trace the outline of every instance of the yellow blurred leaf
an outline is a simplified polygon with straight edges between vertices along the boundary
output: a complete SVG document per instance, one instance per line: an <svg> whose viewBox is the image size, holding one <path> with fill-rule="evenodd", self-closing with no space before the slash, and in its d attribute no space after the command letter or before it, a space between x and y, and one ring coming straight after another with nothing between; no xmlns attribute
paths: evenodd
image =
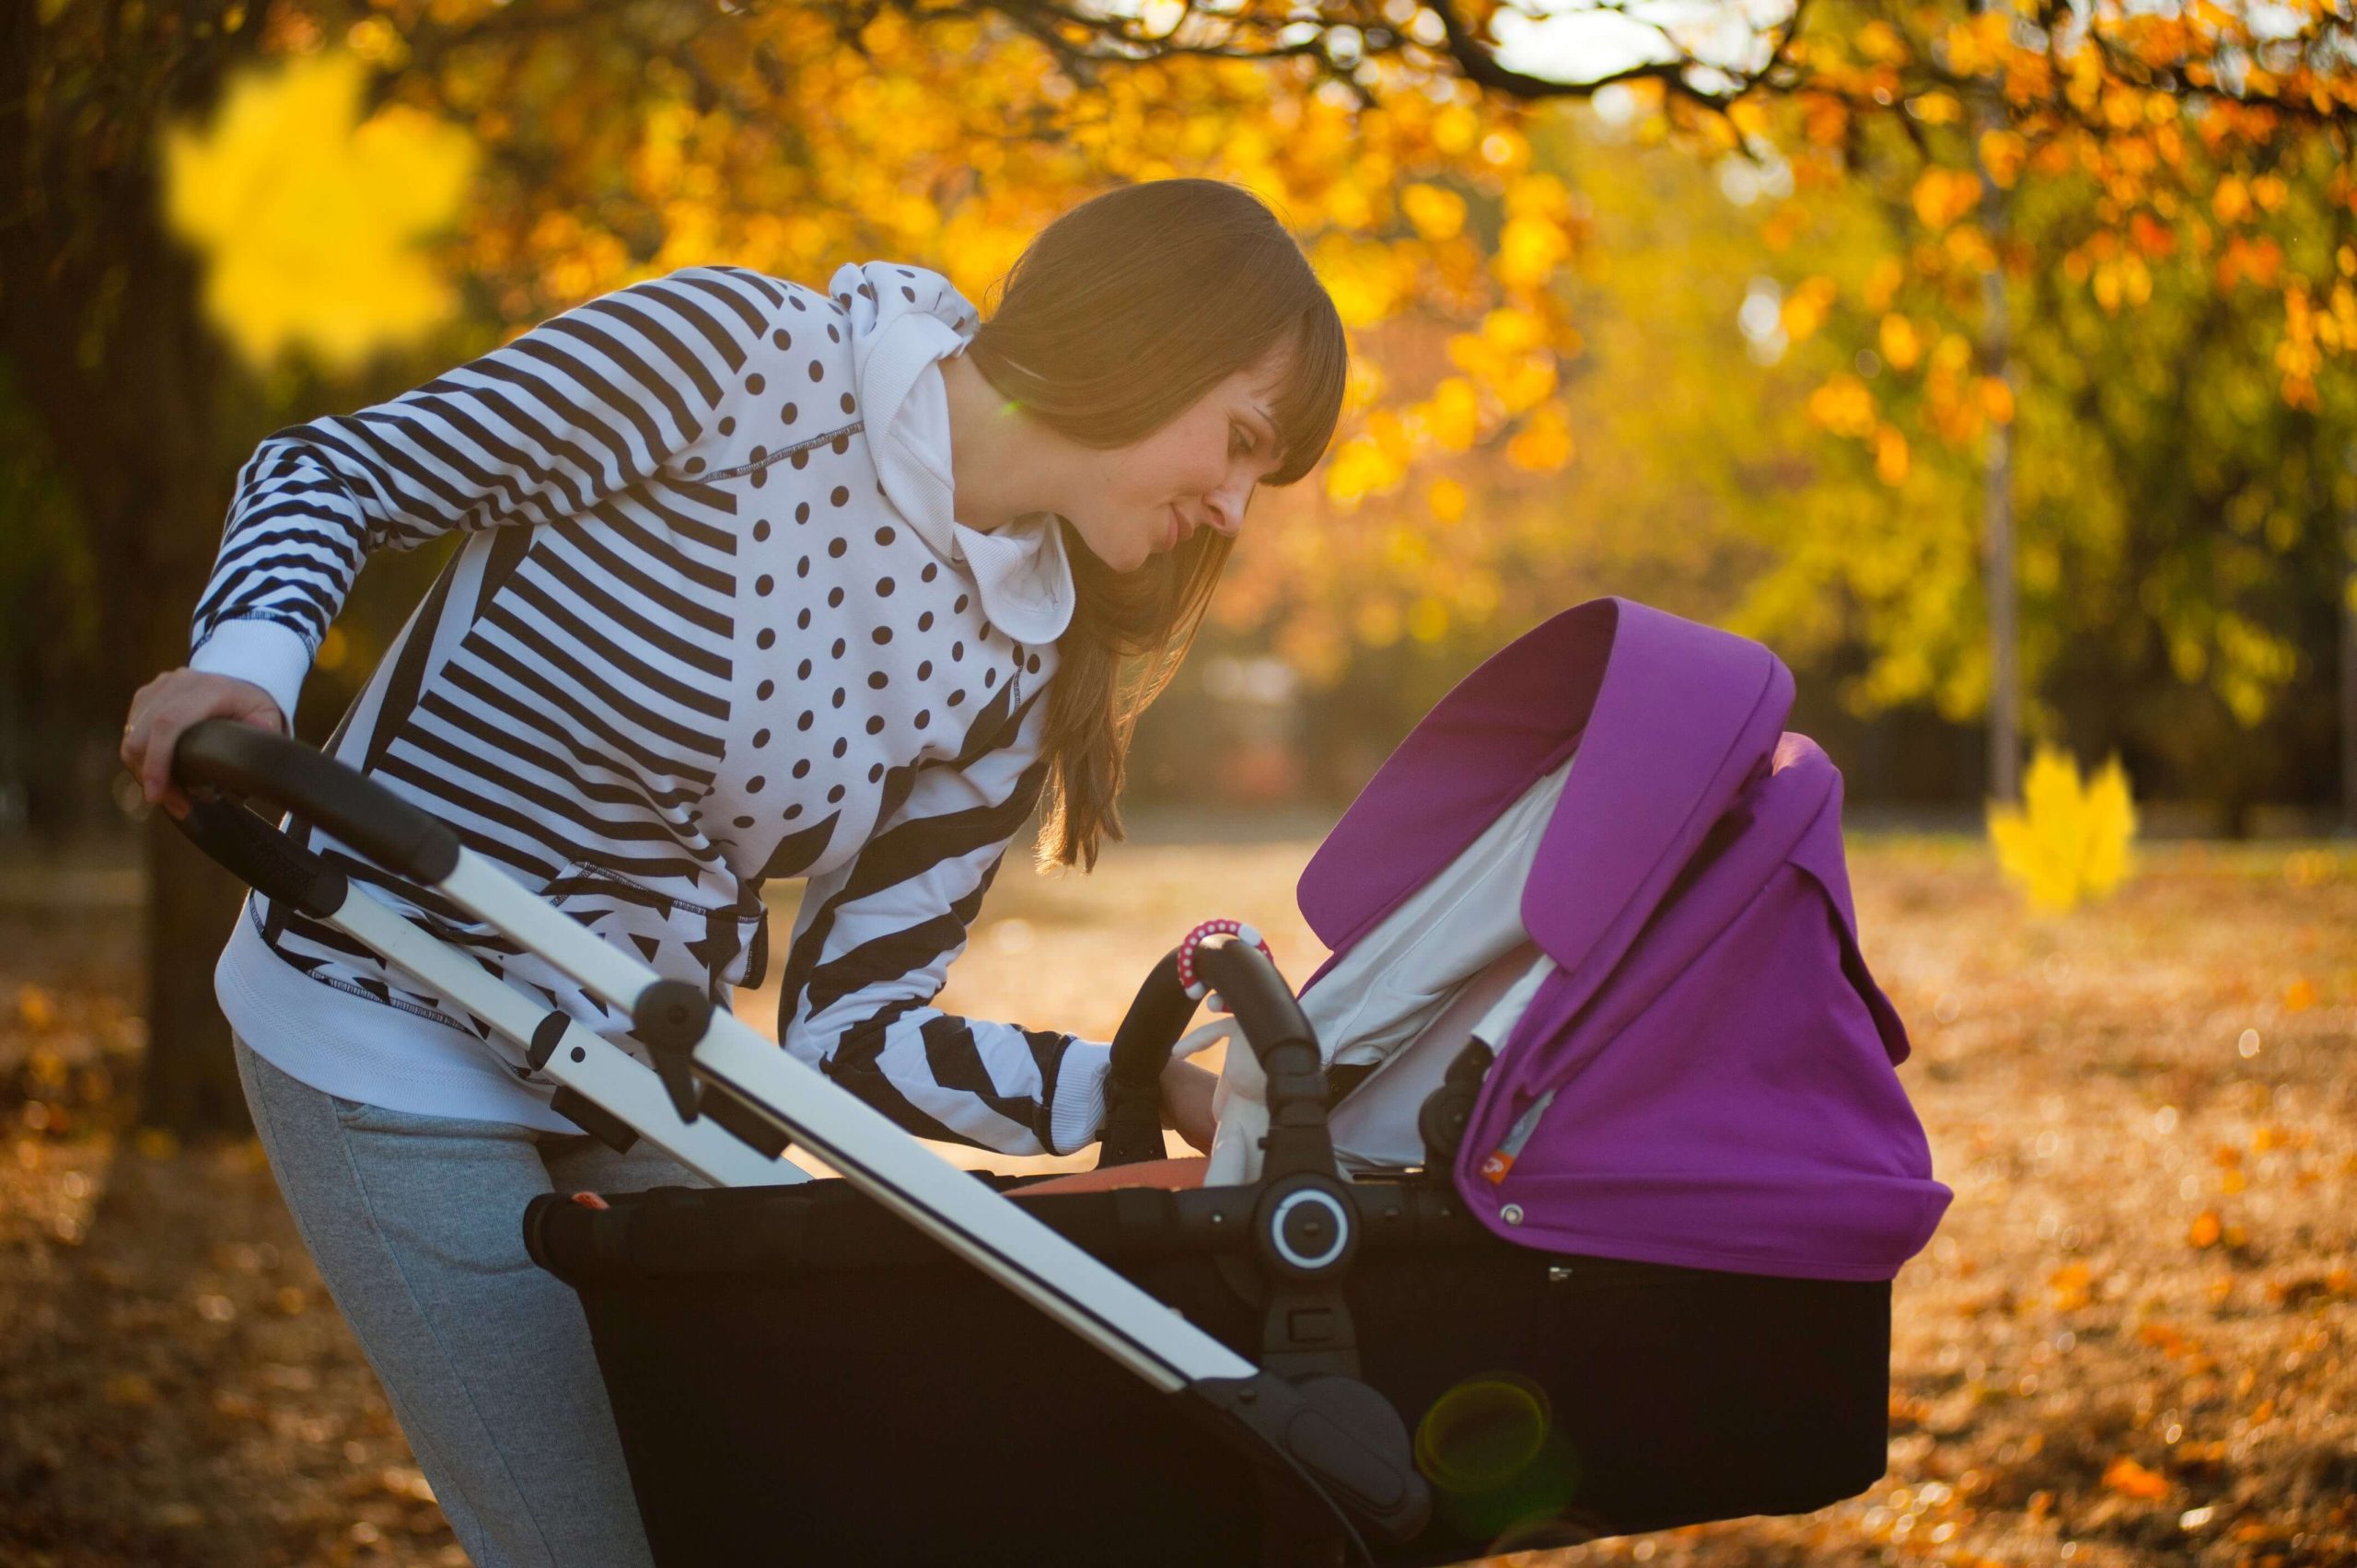
<svg viewBox="0 0 2357 1568"><path fill-rule="evenodd" d="M1992 130L1982 133L1977 143L1982 167L1994 183L2002 189L2013 187L2026 154L2026 144L2019 134L2009 131Z"/></svg>
<svg viewBox="0 0 2357 1568"><path fill-rule="evenodd" d="M17 1005L19 1021L27 1029L38 1032L51 1028L56 1020L56 1007L53 996L46 990L29 981L18 985Z"/></svg>
<svg viewBox="0 0 2357 1568"><path fill-rule="evenodd" d="M1838 294L1837 286L1829 277L1812 276L1799 285L1783 300L1781 309L1781 325L1788 339L1795 344L1806 340L1819 329Z"/></svg>
<svg viewBox="0 0 2357 1568"><path fill-rule="evenodd" d="M1559 405L1550 404L1538 410L1506 447L1506 459L1519 468L1537 472L1554 471L1571 461L1575 447L1565 418Z"/></svg>
<svg viewBox="0 0 2357 1568"><path fill-rule="evenodd" d="M1910 470L1910 451L1904 435L1894 425L1885 424L1876 430L1875 443L1876 476L1884 484L1895 487L1903 484Z"/></svg>
<svg viewBox="0 0 2357 1568"><path fill-rule="evenodd" d="M2026 774L2022 807L1991 807L1988 828L2003 875L2025 891L2034 908L2065 912L2087 897L2109 894L2124 882L2131 868L2130 845L2136 830L2136 816L2124 772L2116 757L2084 785L2075 760L2058 748L2039 746Z"/></svg>
<svg viewBox="0 0 2357 1568"><path fill-rule="evenodd" d="M1905 371L1913 367L1921 356L1922 344L1912 322L1903 315L1889 312L1882 318L1878 331L1879 346L1883 358L1895 369Z"/></svg>
<svg viewBox="0 0 2357 1568"><path fill-rule="evenodd" d="M1933 167L1925 170L1916 180L1910 198L1919 220L1929 229L1944 229L1971 211L1980 196L1980 182L1976 175Z"/></svg>
<svg viewBox="0 0 2357 1568"><path fill-rule="evenodd" d="M1805 408L1810 419L1833 434L1861 438L1871 436L1878 426L1872 393L1860 377L1848 375L1836 376L1812 392Z"/></svg>
<svg viewBox="0 0 2357 1568"><path fill-rule="evenodd" d="M1443 478L1433 482L1427 493L1427 506L1434 519L1443 525L1451 525L1462 520L1468 509L1468 495L1465 486L1454 479Z"/></svg>
<svg viewBox="0 0 2357 1568"><path fill-rule="evenodd" d="M1459 377L1446 377L1434 389L1433 397L1423 411L1429 430L1435 444L1447 450L1462 452L1470 448L1480 437L1480 408L1472 384Z"/></svg>
<svg viewBox="0 0 2357 1568"><path fill-rule="evenodd" d="M1877 18L1870 20L1858 29L1854 36L1855 46L1862 57L1878 64L1898 64L1905 62L1910 54L1903 40L1889 24Z"/></svg>
<svg viewBox="0 0 2357 1568"><path fill-rule="evenodd" d="M1416 183L1407 186L1399 196L1401 208L1420 235L1427 240L1444 240L1455 238L1462 230L1466 215L1466 204L1461 195L1432 184Z"/></svg>
<svg viewBox="0 0 2357 1568"><path fill-rule="evenodd" d="M1550 281L1562 262L1570 255L1571 244L1562 227L1552 220L1532 215L1511 217L1501 233L1494 268L1499 280L1510 287L1534 287Z"/></svg>
<svg viewBox="0 0 2357 1568"><path fill-rule="evenodd" d="M1922 94L1910 100L1909 106L1919 121L1927 125L1945 125L1957 122L1962 117L1961 105L1952 94L1937 91Z"/></svg>
<svg viewBox="0 0 2357 1568"><path fill-rule="evenodd" d="M2107 1489L2128 1496L2147 1500L2157 1500L2166 1496L2170 1489L2166 1479L2145 1468L2131 1458L2121 1456L2115 1458L2107 1469L2101 1482Z"/></svg>
<svg viewBox="0 0 2357 1568"><path fill-rule="evenodd" d="M164 206L168 226L206 257L203 298L206 315L250 363L263 366L291 346L307 349L332 370L349 370L380 349L411 343L452 315L458 297L420 245L455 221L478 157L469 134L401 105L358 119L368 65L353 52L333 51L247 71L234 79L209 126L169 128L163 145Z"/></svg>

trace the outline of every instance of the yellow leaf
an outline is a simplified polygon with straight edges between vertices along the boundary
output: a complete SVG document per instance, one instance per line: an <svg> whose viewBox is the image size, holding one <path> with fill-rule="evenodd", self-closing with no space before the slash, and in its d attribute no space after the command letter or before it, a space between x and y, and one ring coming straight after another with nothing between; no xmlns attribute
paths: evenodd
<svg viewBox="0 0 2357 1568"><path fill-rule="evenodd" d="M1933 167L1920 175L1910 193L1910 202L1919 219L1927 228L1937 230L1948 226L1971 211L1980 196L1980 182L1977 176Z"/></svg>
<svg viewBox="0 0 2357 1568"><path fill-rule="evenodd" d="M2109 894L2124 882L2130 871L2130 845L2136 830L2136 816L2124 772L2115 757L2084 787L2075 760L2057 748L2039 746L2025 776L2023 806L1991 807L1988 829L2003 874L2024 890L2034 908L2064 912L2087 897Z"/></svg>
<svg viewBox="0 0 2357 1568"><path fill-rule="evenodd" d="M1529 471L1543 472L1557 470L1570 461L1574 452L1574 444L1560 405L1550 404L1538 410L1506 447L1507 460Z"/></svg>
<svg viewBox="0 0 2357 1568"><path fill-rule="evenodd" d="M162 147L166 224L206 258L203 298L205 314L251 364L266 366L289 347L308 350L331 370L348 371L382 348L411 343L452 315L457 295L419 247L455 220L478 158L466 133L399 105L358 119L367 64L351 52L335 51L246 72L234 79L209 126L168 128Z"/></svg>
<svg viewBox="0 0 2357 1568"><path fill-rule="evenodd" d="M1860 55L1879 64L1898 64L1908 60L1910 52L1904 41L1894 29L1881 19L1874 19L1859 28L1853 38Z"/></svg>
<svg viewBox="0 0 2357 1568"><path fill-rule="evenodd" d="M51 1028L56 1020L56 1006L52 995L43 988L29 982L19 984L17 1000L18 1018L26 1029L37 1032Z"/></svg>
<svg viewBox="0 0 2357 1568"><path fill-rule="evenodd" d="M1917 119L1926 125L1943 125L1958 122L1962 116L1961 106L1953 95L1944 92L1932 92L1921 95L1910 100L1909 106Z"/></svg>
<svg viewBox="0 0 2357 1568"><path fill-rule="evenodd" d="M1434 443L1446 450L1461 452L1469 449L1480 436L1480 408L1472 384L1459 377L1445 377L1434 389L1433 397L1422 412Z"/></svg>
<svg viewBox="0 0 2357 1568"><path fill-rule="evenodd" d="M1863 291L1863 298L1868 309L1886 311L1906 276L1905 264L1896 256L1883 256L1875 261Z"/></svg>
<svg viewBox="0 0 2357 1568"><path fill-rule="evenodd" d="M2102 1483L2107 1489L2128 1496L2147 1500L2158 1500L2166 1496L2170 1489L2167 1480L2125 1455L2114 1459L2104 1473Z"/></svg>
<svg viewBox="0 0 2357 1568"><path fill-rule="evenodd" d="M1427 240L1441 241L1453 238L1462 231L1467 207L1462 196L1433 184L1409 184L1400 194L1400 207L1420 235Z"/></svg>
<svg viewBox="0 0 2357 1568"><path fill-rule="evenodd" d="M1446 525L1455 524L1463 518L1468 509L1468 495L1464 485L1455 480L1444 478L1434 482L1427 491L1427 506L1434 521Z"/></svg>
<svg viewBox="0 0 2357 1568"><path fill-rule="evenodd" d="M1527 215L1510 218L1501 233L1493 268L1500 281L1511 287L1531 288L1549 282L1570 253L1570 241L1562 226L1548 218Z"/></svg>
<svg viewBox="0 0 2357 1568"><path fill-rule="evenodd" d="M1877 423L1872 394L1862 379L1846 374L1836 376L1811 392L1805 408L1811 420L1833 434L1861 438L1874 435Z"/></svg>
<svg viewBox="0 0 2357 1568"><path fill-rule="evenodd" d="M1804 281L1784 299L1781 310L1781 324L1789 341L1796 344L1807 339L1820 327L1838 295L1837 285L1829 277L1814 276Z"/></svg>
<svg viewBox="0 0 2357 1568"><path fill-rule="evenodd" d="M2216 1244L2222 1237L2222 1225L2219 1215L2213 1211L2205 1211L2193 1222L2189 1234L2189 1243L2196 1249L2207 1249Z"/></svg>
<svg viewBox="0 0 2357 1568"><path fill-rule="evenodd" d="M2026 153L2026 143L2019 134L2009 131L1992 130L1980 134L1978 144L1982 167L1995 184L2001 188L2011 188L2016 180Z"/></svg>
<svg viewBox="0 0 2357 1568"><path fill-rule="evenodd" d="M1886 485L1896 487L1906 482L1910 467L1910 452L1904 435L1892 425L1885 424L1876 431L1875 443L1876 477Z"/></svg>
<svg viewBox="0 0 2357 1568"><path fill-rule="evenodd" d="M1910 370L1921 357L1922 343L1911 321L1902 314L1889 313L1883 317L1879 329L1879 346L1883 357L1895 370Z"/></svg>

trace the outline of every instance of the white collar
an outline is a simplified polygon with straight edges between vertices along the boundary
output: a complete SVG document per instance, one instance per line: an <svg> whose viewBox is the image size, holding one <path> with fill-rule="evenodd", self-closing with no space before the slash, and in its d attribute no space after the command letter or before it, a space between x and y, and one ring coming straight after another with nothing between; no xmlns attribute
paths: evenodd
<svg viewBox="0 0 2357 1568"><path fill-rule="evenodd" d="M940 274L890 263L872 262L841 268L830 283L830 293L853 314L854 384L883 492L918 534L945 560L965 563L984 614L996 628L1021 644L1054 643L1070 623L1077 597L1060 528L1052 513L1030 513L993 532L981 531L955 520L947 393L940 361L962 352L980 321L970 307Z"/></svg>

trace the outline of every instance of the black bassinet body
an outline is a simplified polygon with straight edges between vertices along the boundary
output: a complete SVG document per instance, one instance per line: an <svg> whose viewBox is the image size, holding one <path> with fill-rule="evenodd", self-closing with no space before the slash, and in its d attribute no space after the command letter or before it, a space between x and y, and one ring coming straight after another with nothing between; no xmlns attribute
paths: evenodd
<svg viewBox="0 0 2357 1568"><path fill-rule="evenodd" d="M970 1562L1220 1568L1262 1561L1265 1519L1252 1465L1112 1362L843 1183L614 1195L604 1212L548 1196L526 1220L534 1258L576 1288L589 1321L652 1547L663 1567L759 1562L841 1565ZM1374 1545L1386 1563L1429 1563L1715 1518L1813 1510L1870 1486L1885 1470L1890 1285L1723 1272L1534 1251L1490 1237L1438 1186L1409 1180L1356 1185L1364 1237L1346 1288L1363 1377L1407 1420L1435 1499L1433 1522L1411 1542ZM1217 1338L1253 1355L1264 1330L1245 1248L1254 1188L1041 1194L1026 1207Z"/></svg>

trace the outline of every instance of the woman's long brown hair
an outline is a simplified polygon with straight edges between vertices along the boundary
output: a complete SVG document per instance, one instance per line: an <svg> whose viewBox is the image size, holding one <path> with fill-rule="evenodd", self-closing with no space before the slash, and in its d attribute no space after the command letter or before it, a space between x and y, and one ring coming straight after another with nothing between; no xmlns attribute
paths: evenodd
<svg viewBox="0 0 2357 1568"><path fill-rule="evenodd" d="M1064 437L1098 449L1132 446L1167 424L1230 376L1282 352L1288 370L1272 409L1283 460L1266 482L1285 485L1301 479L1326 451L1340 411L1348 355L1339 315L1299 248L1264 202L1241 187L1205 179L1170 179L1119 188L1073 208L1039 233L1010 271L997 308L964 352L993 389ZM1046 811L1037 848L1040 863L1094 866L1102 837L1123 837L1117 805L1136 720L1167 684L1191 645L1234 541L1211 528L1127 574L1108 569L1067 521L1061 524L1078 598L1048 695Z"/></svg>

